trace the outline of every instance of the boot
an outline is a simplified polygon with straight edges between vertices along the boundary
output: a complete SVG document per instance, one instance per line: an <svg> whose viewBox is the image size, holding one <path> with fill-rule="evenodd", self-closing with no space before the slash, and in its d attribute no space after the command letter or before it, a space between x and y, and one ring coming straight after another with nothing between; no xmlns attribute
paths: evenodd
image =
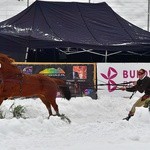
<svg viewBox="0 0 150 150"><path fill-rule="evenodd" d="M125 120L129 121L129 119L133 116L129 115L126 117L122 119Z"/></svg>
<svg viewBox="0 0 150 150"><path fill-rule="evenodd" d="M129 120L134 114L130 111L127 117L125 118L122 119L125 120L129 121Z"/></svg>

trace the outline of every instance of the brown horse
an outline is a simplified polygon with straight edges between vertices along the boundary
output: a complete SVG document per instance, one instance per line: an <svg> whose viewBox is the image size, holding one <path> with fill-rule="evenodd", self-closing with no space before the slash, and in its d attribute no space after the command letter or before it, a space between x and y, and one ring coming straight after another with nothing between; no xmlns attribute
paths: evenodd
<svg viewBox="0 0 150 150"><path fill-rule="evenodd" d="M52 114L51 106L53 107L56 113L56 115L60 116L60 115L57 103L56 105L56 100L57 92L60 91L64 97L68 100L71 98L71 94L69 89L64 80L60 79L51 78L40 74L29 75L22 73L23 72L19 69L17 67L14 63L13 65L14 60L6 55L0 53L0 106L3 101L3 100L8 98L9 97L39 97L45 105L48 110L49 114L49 118Z"/></svg>

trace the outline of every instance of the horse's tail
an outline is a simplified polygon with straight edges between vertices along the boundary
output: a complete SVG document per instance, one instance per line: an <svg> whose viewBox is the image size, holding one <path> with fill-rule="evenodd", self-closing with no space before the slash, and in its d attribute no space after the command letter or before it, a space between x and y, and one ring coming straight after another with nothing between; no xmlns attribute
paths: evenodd
<svg viewBox="0 0 150 150"><path fill-rule="evenodd" d="M68 85L67 85L65 80L59 79L54 78L54 79L58 86L64 98L67 98L65 99L70 100L71 98L71 93Z"/></svg>

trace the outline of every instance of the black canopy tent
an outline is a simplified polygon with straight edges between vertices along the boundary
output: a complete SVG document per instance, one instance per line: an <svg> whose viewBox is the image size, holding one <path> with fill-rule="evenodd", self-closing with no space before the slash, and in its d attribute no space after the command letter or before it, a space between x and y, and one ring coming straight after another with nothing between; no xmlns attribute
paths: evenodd
<svg viewBox="0 0 150 150"><path fill-rule="evenodd" d="M108 56L108 52L112 52L109 55L117 54L121 52L145 52L149 51L150 47L150 32L145 31L123 19L110 8L105 2L96 4L90 3L64 2L52 2L36 1L26 9L17 15L11 18L0 23L0 46L1 52L9 55L14 58L18 61L24 61L27 50L33 51L28 53L33 55L38 52L51 51L56 51L67 56L79 54L82 59L86 52L87 53L102 56Z"/></svg>

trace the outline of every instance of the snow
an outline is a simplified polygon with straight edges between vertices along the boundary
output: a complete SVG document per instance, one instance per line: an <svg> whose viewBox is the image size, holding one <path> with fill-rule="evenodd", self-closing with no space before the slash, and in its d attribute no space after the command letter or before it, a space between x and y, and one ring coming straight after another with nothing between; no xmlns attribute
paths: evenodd
<svg viewBox="0 0 150 150"><path fill-rule="evenodd" d="M108 150L127 150L135 149L137 150L141 149L148 150L150 145L150 113L147 109L142 107L138 108L134 117L129 121L122 120L122 118L126 117L133 103L136 101L137 97L130 99L118 97L113 97L106 95L99 95L98 100L94 100L89 97L79 97L73 98L69 101L61 98L57 98L57 102L59 106L60 112L65 114L71 121L71 124L68 123L55 116L50 117L50 119L47 119L48 113L44 105L40 99L28 99L22 100L18 98L15 101L11 100L5 100L0 107L0 111L2 109L6 117L5 119L0 119L0 145L2 150L45 150L51 150L49 149L58 150L97 150L101 149ZM20 119L13 118L9 108L14 102L14 106L20 105L25 107L25 115L27 119L20 118Z"/></svg>
<svg viewBox="0 0 150 150"><path fill-rule="evenodd" d="M5 119L0 119L0 149L3 150L101 150L132 150L134 149L139 150L143 149L148 150L150 146L150 113L147 108L138 107L134 117L129 121L122 120L122 118L126 117L131 107L138 97L135 96L131 99L106 95L101 95L100 92L98 100L93 100L89 97L83 97L73 98L69 101L61 98L57 98L57 102L61 113L64 113L71 121L71 125L56 116L53 116L49 119L47 119L48 113L44 105L40 99L27 99L23 100L19 99L13 100L5 100L0 107L0 110L4 112ZM144 29L147 29L147 0L125 0L105 0L112 8L115 11L124 18L130 22ZM0 21L10 18L23 10L27 7L27 0L20 1L16 0L0 0ZM20 119L13 118L10 108L13 102L15 106L20 105L25 106L25 116L27 119L20 118ZM91 0L91 2L104 2L101 0ZM80 0L80 2L88 2L88 0ZM36 0L29 0L30 4ZM60 2L64 0L56 0Z"/></svg>

